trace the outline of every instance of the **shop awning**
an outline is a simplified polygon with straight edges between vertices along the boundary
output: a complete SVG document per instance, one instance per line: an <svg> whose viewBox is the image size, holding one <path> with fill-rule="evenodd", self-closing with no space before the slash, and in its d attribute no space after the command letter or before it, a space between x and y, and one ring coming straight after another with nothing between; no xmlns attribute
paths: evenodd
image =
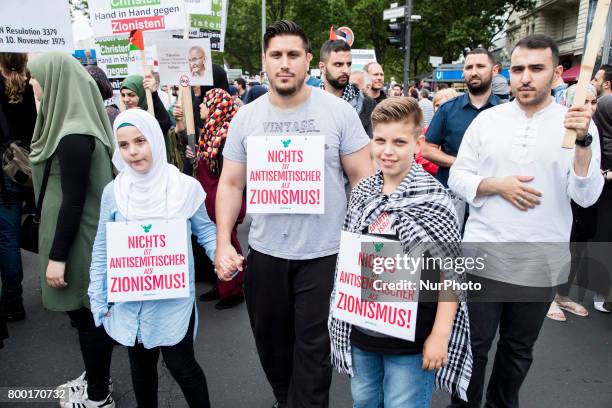
<svg viewBox="0 0 612 408"><path fill-rule="evenodd" d="M564 71L562 75L562 79L566 82L577 82L580 71L580 66L578 65L579 66L574 66Z"/></svg>

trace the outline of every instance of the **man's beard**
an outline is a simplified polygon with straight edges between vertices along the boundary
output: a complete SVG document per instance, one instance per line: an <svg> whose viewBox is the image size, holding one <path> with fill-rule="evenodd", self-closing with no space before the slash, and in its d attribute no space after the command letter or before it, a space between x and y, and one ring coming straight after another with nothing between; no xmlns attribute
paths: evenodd
<svg viewBox="0 0 612 408"><path fill-rule="evenodd" d="M277 85L271 81L270 80L270 85L273 90L281 96L291 96L295 94L300 91L305 84L305 77L304 75L301 79L299 78L295 78L299 80L297 81L295 86L288 88L280 88L274 85Z"/></svg>
<svg viewBox="0 0 612 408"><path fill-rule="evenodd" d="M342 90L343 89L348 85L349 81L349 80L348 76L344 76L342 77L347 79L343 85L338 79L331 76L326 73L325 77L326 77L327 82L334 88L338 90Z"/></svg>
<svg viewBox="0 0 612 408"><path fill-rule="evenodd" d="M470 94L477 96L482 95L486 93L490 90L492 81L492 77L490 77L487 82L486 80L482 79L480 84L478 85L471 85L469 81L465 81Z"/></svg>

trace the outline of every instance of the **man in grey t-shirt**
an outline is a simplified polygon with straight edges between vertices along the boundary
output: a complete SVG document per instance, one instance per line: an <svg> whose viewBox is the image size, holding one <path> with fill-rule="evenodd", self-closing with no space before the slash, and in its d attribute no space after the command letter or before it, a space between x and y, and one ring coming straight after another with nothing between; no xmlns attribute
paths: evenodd
<svg viewBox="0 0 612 408"><path fill-rule="evenodd" d="M261 363L276 397L278 407L327 407L331 380L330 345L327 327L327 318L342 225L346 210L343 170L353 185L373 172L368 150L369 140L354 109L347 103L324 91L303 85L312 56L308 39L302 29L292 21L279 21L268 27L264 36L264 63L270 82L270 92L240 110L232 121L223 151L224 163L217 194L216 209L218 234L215 264L220 279L228 280L241 260L230 243L230 234L241 206L241 199L247 180L247 145L260 138L283 136L282 140L290 141L292 135L324 139L323 190L324 214L254 214L249 237L250 248L245 276L245 295L252 328Z"/></svg>

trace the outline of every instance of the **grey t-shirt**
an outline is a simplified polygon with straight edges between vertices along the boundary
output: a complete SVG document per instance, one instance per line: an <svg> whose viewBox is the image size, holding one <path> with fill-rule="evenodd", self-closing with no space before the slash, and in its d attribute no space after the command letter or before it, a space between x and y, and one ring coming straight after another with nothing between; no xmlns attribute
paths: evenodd
<svg viewBox="0 0 612 408"><path fill-rule="evenodd" d="M268 93L241 108L231 122L223 153L225 159L243 163L247 161L247 142L249 137L295 134L325 135L324 197L325 203L325 214L252 214L253 219L249 235L249 245L257 251L283 259L311 259L336 254L339 249L340 232L346 212L347 201L345 193L341 157L355 152L368 145L369 139L355 110L345 101L317 88L311 88L311 96L304 104L293 110L279 110L270 103Z"/></svg>

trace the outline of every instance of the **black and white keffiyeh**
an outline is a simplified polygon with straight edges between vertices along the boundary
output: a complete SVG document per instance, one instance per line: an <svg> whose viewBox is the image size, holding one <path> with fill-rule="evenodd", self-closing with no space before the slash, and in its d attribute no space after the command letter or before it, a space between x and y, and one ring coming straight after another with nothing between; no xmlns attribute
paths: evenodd
<svg viewBox="0 0 612 408"><path fill-rule="evenodd" d="M358 95L359 91L359 90L356 85L352 84L353 83L348 83L346 87L344 88L342 98L344 101L349 102L354 99ZM324 82L323 82L318 86L322 89L325 89Z"/></svg>
<svg viewBox="0 0 612 408"><path fill-rule="evenodd" d="M394 224L404 250L407 254L416 245L423 243L434 243L427 246L433 256L458 256L461 239L455 210L450 197L444 188L417 163L413 163L409 173L394 192L388 196L382 193L383 176L381 171L361 181L352 191L347 215L343 227L345 231L359 233L369 226L385 211L394 215ZM457 293L460 303L454 320L451 337L449 341L448 364L436 371L436 388L467 400L467 390L471 376L473 359L470 345L469 322L467 306L464 293ZM352 375L352 365L350 339L352 325L332 317L331 305L328 326L331 342L331 354L332 364L341 372ZM453 271L442 271L446 278L462 279ZM333 306L336 293L335 286L330 300Z"/></svg>

